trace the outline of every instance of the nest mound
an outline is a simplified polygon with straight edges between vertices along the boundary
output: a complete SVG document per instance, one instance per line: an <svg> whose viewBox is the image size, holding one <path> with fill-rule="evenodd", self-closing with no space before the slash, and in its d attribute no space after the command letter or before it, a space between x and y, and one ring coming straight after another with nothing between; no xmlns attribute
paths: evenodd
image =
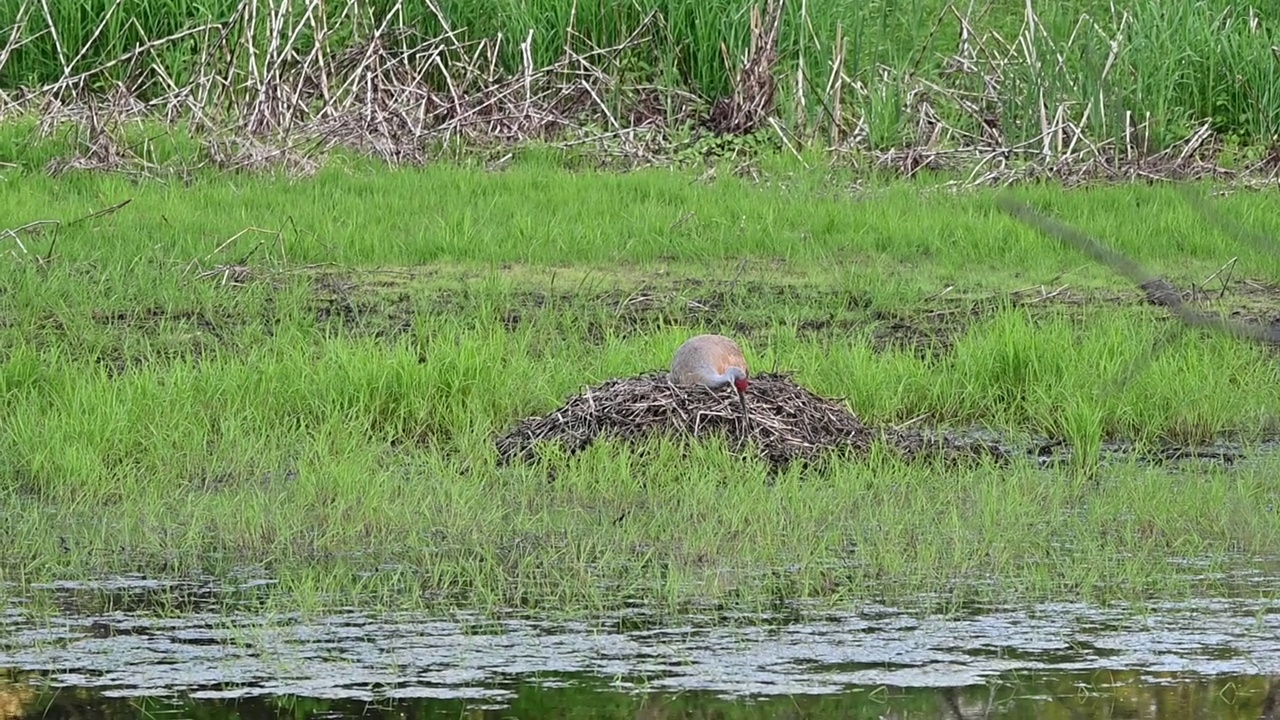
<svg viewBox="0 0 1280 720"><path fill-rule="evenodd" d="M495 441L501 463L532 459L539 443L559 442L569 455L587 448L598 437L609 436L635 442L655 436L705 438L715 435L722 436L736 453L751 448L776 469L798 460L814 460L826 453L839 450L865 452L878 437L887 437L902 454L913 455L933 447L948 455L966 451L969 443L952 439L937 440L918 431L908 434L868 427L838 401L817 396L791 380L789 374L765 373L753 378L747 393L747 417L744 423L736 393L730 387L721 390L671 385L664 372L610 380L569 399L560 409L546 416L527 418ZM986 454L1003 455L991 447Z"/></svg>

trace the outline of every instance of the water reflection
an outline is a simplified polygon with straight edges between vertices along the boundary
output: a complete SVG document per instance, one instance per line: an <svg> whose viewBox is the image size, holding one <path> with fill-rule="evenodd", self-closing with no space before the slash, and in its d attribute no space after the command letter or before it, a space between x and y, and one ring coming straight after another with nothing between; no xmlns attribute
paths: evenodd
<svg viewBox="0 0 1280 720"><path fill-rule="evenodd" d="M1071 720L1114 718L1178 720L1272 718L1280 679L1257 677L1192 678L1130 671L1081 673L1007 678L985 685L949 689L868 687L831 695L783 696L747 700L721 697L703 690L679 693L630 693L615 689L596 678L572 676L520 684L498 699L389 697L374 702L261 694L242 697L211 697L217 690L194 690L175 697L114 697L102 691L79 688L41 688L38 676L0 673L0 720L23 718L153 718L180 717L222 719L370 717L403 720L410 718L472 718L497 719L590 718L640 720L666 720L676 718L754 719L759 718L848 718L921 719L1033 718Z"/></svg>

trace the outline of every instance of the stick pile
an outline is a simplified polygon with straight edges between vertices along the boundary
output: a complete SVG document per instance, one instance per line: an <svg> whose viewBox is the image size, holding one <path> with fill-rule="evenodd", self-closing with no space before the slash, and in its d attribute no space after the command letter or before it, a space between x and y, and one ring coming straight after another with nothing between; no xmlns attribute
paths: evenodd
<svg viewBox="0 0 1280 720"><path fill-rule="evenodd" d="M974 443L945 438L939 447L928 435L876 429L865 425L839 402L814 395L782 373L765 373L753 378L747 396L748 417L744 420L734 391L672 385L661 372L629 378L611 380L571 398L558 410L546 416L527 418L495 441L502 463L532 459L539 443L560 443L569 455L585 449L598 437L609 436L633 442L656 437L701 439L721 435L734 452L754 451L777 470L796 460L813 460L834 450L866 452L877 437L887 437L903 455L915 455L926 449L940 449L944 454L970 448ZM997 457L1004 456L1001 449L985 445L979 449Z"/></svg>

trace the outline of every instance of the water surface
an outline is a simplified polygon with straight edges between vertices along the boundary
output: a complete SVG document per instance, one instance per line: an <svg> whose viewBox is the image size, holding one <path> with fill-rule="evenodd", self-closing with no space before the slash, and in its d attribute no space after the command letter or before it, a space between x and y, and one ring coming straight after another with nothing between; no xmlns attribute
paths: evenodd
<svg viewBox="0 0 1280 720"><path fill-rule="evenodd" d="M589 622L513 616L505 619L348 611L318 617L256 614L216 600L216 590L191 584L183 592L154 581L119 579L110 584L57 586L60 612L39 617L17 598L0 615L0 717L519 717L666 718L670 717L1015 718L1262 718L1271 687L1280 688L1280 607L1271 602L1239 599L1108 607L1074 603L978 608L952 615L928 615L875 605L840 613L775 616L688 615L675 620L639 610Z"/></svg>

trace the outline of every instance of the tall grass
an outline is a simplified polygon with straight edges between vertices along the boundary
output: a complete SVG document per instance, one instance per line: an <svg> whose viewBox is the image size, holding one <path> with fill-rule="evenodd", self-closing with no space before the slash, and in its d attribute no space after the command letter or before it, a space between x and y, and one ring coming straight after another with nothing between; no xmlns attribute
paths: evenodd
<svg viewBox="0 0 1280 720"><path fill-rule="evenodd" d="M1140 0L1120 5L1093 0L1047 3L953 3L936 0L854 3L816 0L786 4L779 46L780 113L794 132L822 129L822 137L881 149L929 144L932 123L945 124L944 145L981 143L1009 147L1032 142L1047 155L1078 150L1083 142L1117 141L1124 148L1162 150L1191 136L1203 124L1232 143L1266 147L1280 130L1280 65L1274 58L1280 14L1272 4L1243 4L1225 0ZM377 35L390 64L406 63L431 92L452 93L447 64L475 61L466 54L438 56L426 40L450 34L446 44L487 38L482 56L510 76L553 65L570 46L578 53L620 45L639 30L645 40L620 52L605 72L689 91L708 100L726 95L749 39L748 2L673 0L616 4L593 0L481 0L393 3L388 0L300 3L223 0L192 4L164 0L52 0L0 0L0 26L13 25L13 48L0 58L0 87L44 86L88 72L83 80L99 90L119 81L154 99L195 83L198 75L266 77L286 66L315 65L312 48L323 47L334 66L364 54L368 40ZM293 55L286 61L276 53L286 46Z"/></svg>

